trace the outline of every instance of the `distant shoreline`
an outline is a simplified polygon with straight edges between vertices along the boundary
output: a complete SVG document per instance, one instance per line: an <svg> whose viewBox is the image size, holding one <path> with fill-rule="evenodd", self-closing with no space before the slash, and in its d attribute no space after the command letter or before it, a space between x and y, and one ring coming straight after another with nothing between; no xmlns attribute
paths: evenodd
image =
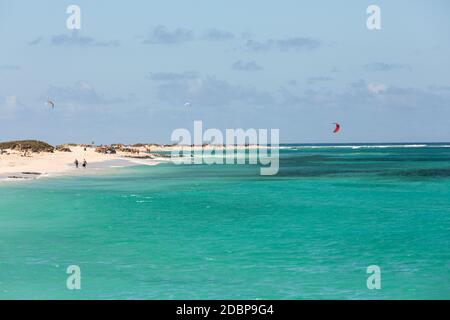
<svg viewBox="0 0 450 320"><path fill-rule="evenodd" d="M188 150L194 151L199 150L216 149L232 147L238 149L255 149L264 147L255 145L237 146L188 146L145 144L125 145L119 144L95 146L91 145L65 144L54 147L42 141L31 140L0 142L0 181L21 181L38 179L44 177L66 175L74 175L91 174L103 169L117 167L143 165L156 165L160 163L169 161L171 151ZM83 168L82 163L86 159L87 167ZM75 165L75 160L79 161L79 169Z"/></svg>
<svg viewBox="0 0 450 320"><path fill-rule="evenodd" d="M0 181L18 181L38 179L44 177L66 175L73 175L92 174L108 168L142 165L156 165L170 160L171 153L175 151L193 152L201 150L225 150L229 149L242 150L252 150L273 147L269 146L247 145L204 145L200 146L143 144L125 145L119 144L95 146L91 145L66 144L54 147L44 142L32 140L22 141L4 142L0 143ZM298 143L282 144L274 148L297 150L302 149L307 150L333 148L352 149L393 148L450 148L450 143L444 142L435 142L431 143L368 143L302 144ZM82 168L81 164L85 159L88 164L86 169ZM79 161L79 169L74 165L75 159Z"/></svg>
<svg viewBox="0 0 450 320"><path fill-rule="evenodd" d="M98 152L97 148L90 146L72 145L50 151L46 150L42 151L32 151L26 148L21 148L20 144L12 149L0 149L0 181L23 181L37 179L50 176L71 175L81 175L94 173L107 168L137 165L156 165L165 160L147 154L141 155L130 152L116 151L110 154ZM82 163L85 159L87 163L86 169L82 167ZM75 167L75 160L79 161L79 168Z"/></svg>

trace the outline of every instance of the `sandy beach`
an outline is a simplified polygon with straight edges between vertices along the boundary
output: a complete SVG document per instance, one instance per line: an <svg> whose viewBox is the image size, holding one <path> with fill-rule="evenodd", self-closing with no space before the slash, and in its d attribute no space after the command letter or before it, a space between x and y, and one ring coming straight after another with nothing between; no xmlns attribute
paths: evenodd
<svg viewBox="0 0 450 320"><path fill-rule="evenodd" d="M117 152L117 154L107 154L96 152L94 147L70 146L71 152L54 151L53 153L48 152L32 153L27 153L25 156L23 151L11 150L3 150L3 154L0 155L0 180L14 180L35 178L52 175L73 174L78 174L82 169L82 173L88 173L96 169L135 165L155 165L161 162L155 159L138 159L136 155L132 155L125 152ZM88 164L85 170L81 165L84 159ZM79 162L79 168L77 169L74 163L76 158Z"/></svg>
<svg viewBox="0 0 450 320"><path fill-rule="evenodd" d="M63 145L71 151L69 152L55 150L52 152L30 152L25 150L11 149L3 149L0 155L0 181L22 180L33 179L46 176L80 174L84 174L96 172L100 169L138 165L156 165L165 161L170 161L170 152L184 150L185 152L203 150L224 150L228 148L232 148L237 150L265 148L261 146L211 146L213 145L201 146L158 145L126 146L114 146L95 147L80 145ZM110 149L114 149L115 153L111 154L103 152L99 152L99 148ZM85 159L88 164L85 170L81 165ZM79 168L74 167L75 158L79 163Z"/></svg>

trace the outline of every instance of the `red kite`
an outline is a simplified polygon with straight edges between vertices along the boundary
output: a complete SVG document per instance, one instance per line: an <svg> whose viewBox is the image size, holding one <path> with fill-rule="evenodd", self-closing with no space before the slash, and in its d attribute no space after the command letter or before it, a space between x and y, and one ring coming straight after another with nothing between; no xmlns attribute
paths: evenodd
<svg viewBox="0 0 450 320"><path fill-rule="evenodd" d="M339 132L341 128L340 124L338 123L332 123L335 124L335 130L334 128L333 133L335 133L335 134Z"/></svg>

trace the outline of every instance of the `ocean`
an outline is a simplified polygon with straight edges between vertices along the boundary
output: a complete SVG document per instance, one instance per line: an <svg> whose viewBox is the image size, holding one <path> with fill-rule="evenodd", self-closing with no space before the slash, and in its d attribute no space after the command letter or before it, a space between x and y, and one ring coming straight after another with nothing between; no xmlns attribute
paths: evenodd
<svg viewBox="0 0 450 320"><path fill-rule="evenodd" d="M374 145L283 145L280 154L280 170L277 176L261 176L257 165L181 165L165 164L110 169L94 175L58 177L0 184L0 298L7 299L450 299L450 144ZM66 285L68 266L79 266L81 273L81 290L69 290ZM367 268L373 265L379 266L381 288L369 290Z"/></svg>

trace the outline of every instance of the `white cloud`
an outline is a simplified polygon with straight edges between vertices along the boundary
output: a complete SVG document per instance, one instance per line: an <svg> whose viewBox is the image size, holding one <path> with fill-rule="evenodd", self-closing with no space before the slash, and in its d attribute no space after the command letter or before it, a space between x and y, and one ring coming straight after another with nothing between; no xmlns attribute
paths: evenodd
<svg viewBox="0 0 450 320"><path fill-rule="evenodd" d="M363 67L368 71L381 72L386 72L396 70L407 70L411 71L411 67L407 65L402 64L388 63L379 62L375 62L373 63L367 64Z"/></svg>
<svg viewBox="0 0 450 320"><path fill-rule="evenodd" d="M3 119L8 119L13 118L18 110L17 109L22 106L21 102L20 102L18 97L15 95L11 95L4 97L0 97L0 118Z"/></svg>
<svg viewBox="0 0 450 320"><path fill-rule="evenodd" d="M320 41L312 38L302 37L291 37L293 38L279 39L271 39L261 42L253 40L247 40L244 48L247 50L252 51L260 52L275 49L283 51L296 50L311 50L318 49L322 44Z"/></svg>
<svg viewBox="0 0 450 320"><path fill-rule="evenodd" d="M0 70L14 71L19 70L20 70L20 66L16 65L11 65L7 64L9 65L0 65Z"/></svg>
<svg viewBox="0 0 450 320"><path fill-rule="evenodd" d="M51 40L51 45L56 46L75 47L73 46L84 47L116 47L120 46L120 42L117 40L99 41L91 37L82 36L77 32L75 31L69 34L64 34L54 35Z"/></svg>
<svg viewBox="0 0 450 320"><path fill-rule="evenodd" d="M177 28L173 30L171 30L167 27L163 25L160 25L155 27L149 35L143 40L142 44L177 44L185 42L194 40L194 34L192 30L185 29L181 28Z"/></svg>
<svg viewBox="0 0 450 320"><path fill-rule="evenodd" d="M211 29L207 31L206 31L203 37L204 40L213 41L223 41L230 40L234 38L234 34L230 32L216 29Z"/></svg>
<svg viewBox="0 0 450 320"><path fill-rule="evenodd" d="M134 97L122 97L112 96L102 93L98 93L95 87L91 84L85 81L79 81L69 86L50 86L45 95L55 101L56 106L65 106L64 110L75 111L89 106L90 110L97 108L102 108L102 106L130 102Z"/></svg>
<svg viewBox="0 0 450 320"><path fill-rule="evenodd" d="M274 103L273 97L267 92L250 87L232 84L224 80L220 80L215 77L209 76L202 76L193 72L188 73L172 74L166 77L153 77L152 80L157 82L157 95L159 99L174 105L182 105L185 101L189 101L198 106L207 107L222 107L237 104L249 106L259 106L270 105ZM185 76L186 74L193 75L188 77Z"/></svg>
<svg viewBox="0 0 450 320"><path fill-rule="evenodd" d="M263 69L262 67L255 62L253 61L246 61L238 60L232 65L232 69L238 71L259 71Z"/></svg>
<svg viewBox="0 0 450 320"><path fill-rule="evenodd" d="M5 100L6 100L6 105L13 107L17 106L19 104L18 101L18 97L14 95L10 96L7 96Z"/></svg>
<svg viewBox="0 0 450 320"><path fill-rule="evenodd" d="M381 84L369 83L367 87L370 92L374 94L378 94L386 91L387 90L387 86L383 84Z"/></svg>

